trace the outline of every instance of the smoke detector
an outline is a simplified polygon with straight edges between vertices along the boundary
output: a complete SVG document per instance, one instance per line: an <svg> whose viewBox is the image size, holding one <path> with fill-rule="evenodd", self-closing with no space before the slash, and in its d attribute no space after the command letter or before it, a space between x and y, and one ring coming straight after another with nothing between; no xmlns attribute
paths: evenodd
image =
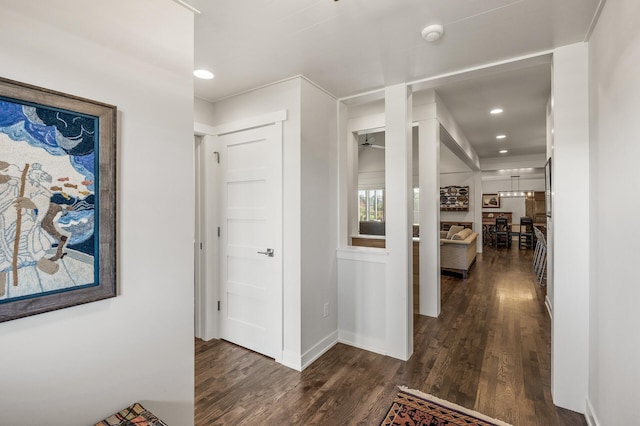
<svg viewBox="0 0 640 426"><path fill-rule="evenodd" d="M438 40L442 37L444 30L443 26L439 24L435 24L427 26L422 30L421 34L424 39L428 42L434 42Z"/></svg>

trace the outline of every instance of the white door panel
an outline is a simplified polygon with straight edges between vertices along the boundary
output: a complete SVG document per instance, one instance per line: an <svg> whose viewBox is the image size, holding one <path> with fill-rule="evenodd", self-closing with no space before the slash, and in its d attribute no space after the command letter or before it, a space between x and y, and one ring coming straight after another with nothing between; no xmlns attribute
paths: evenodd
<svg viewBox="0 0 640 426"><path fill-rule="evenodd" d="M278 352L281 348L282 278L282 126L277 124L225 135L219 137L222 147L223 183L221 251L221 338L274 358L278 357ZM268 249L273 249L273 256L262 254Z"/></svg>

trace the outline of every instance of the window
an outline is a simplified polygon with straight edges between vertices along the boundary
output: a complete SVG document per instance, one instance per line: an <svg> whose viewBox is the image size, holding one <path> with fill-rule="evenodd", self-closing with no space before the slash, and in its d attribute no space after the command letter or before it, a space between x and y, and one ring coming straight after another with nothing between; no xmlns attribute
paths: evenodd
<svg viewBox="0 0 640 426"><path fill-rule="evenodd" d="M384 221L384 189L374 189L370 190L358 190L359 204L359 221Z"/></svg>

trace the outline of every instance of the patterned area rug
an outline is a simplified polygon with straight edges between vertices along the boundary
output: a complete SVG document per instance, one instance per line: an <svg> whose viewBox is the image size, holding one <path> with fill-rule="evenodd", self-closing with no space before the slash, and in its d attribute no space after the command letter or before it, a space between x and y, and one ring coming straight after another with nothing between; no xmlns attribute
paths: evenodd
<svg viewBox="0 0 640 426"><path fill-rule="evenodd" d="M455 425L470 426L511 426L506 423L496 419L492 419L479 413L424 393L401 386L400 390L385 418L380 426L390 426L394 425L405 426L451 426Z"/></svg>

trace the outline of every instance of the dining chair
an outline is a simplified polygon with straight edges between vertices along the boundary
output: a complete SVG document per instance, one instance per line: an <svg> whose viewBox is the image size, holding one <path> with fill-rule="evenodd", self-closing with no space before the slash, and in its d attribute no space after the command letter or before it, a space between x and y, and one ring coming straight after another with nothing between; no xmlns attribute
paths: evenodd
<svg viewBox="0 0 640 426"><path fill-rule="evenodd" d="M529 217L521 217L520 220L519 248L533 248L534 237L533 224L533 219Z"/></svg>
<svg viewBox="0 0 640 426"><path fill-rule="evenodd" d="M495 241L496 247L503 246L509 248L511 245L509 228L508 219L504 217L496 217L495 234Z"/></svg>

